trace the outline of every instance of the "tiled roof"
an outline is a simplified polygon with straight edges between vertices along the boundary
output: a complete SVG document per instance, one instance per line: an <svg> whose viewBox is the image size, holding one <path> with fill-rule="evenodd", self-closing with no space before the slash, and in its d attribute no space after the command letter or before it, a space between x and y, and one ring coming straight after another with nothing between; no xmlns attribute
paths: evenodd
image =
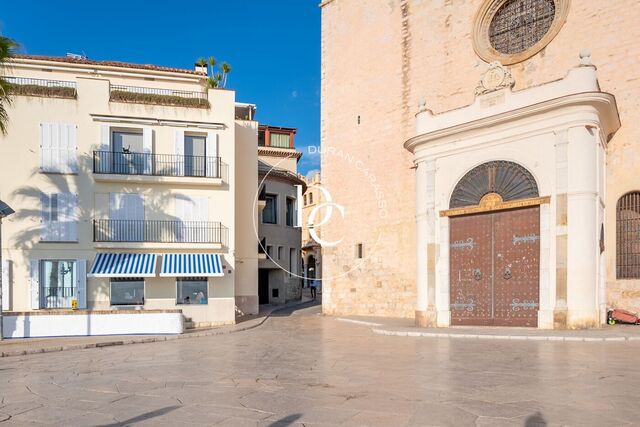
<svg viewBox="0 0 640 427"><path fill-rule="evenodd" d="M205 74L194 70L161 66L148 64L138 64L115 61L100 60L94 60L61 56L29 55L25 54L17 54L12 57L19 59L29 59L34 60L58 62L91 65L96 65L112 67L116 67L147 70L188 74L201 76L205 76Z"/></svg>
<svg viewBox="0 0 640 427"><path fill-rule="evenodd" d="M258 146L258 154L263 155L279 157L290 157L295 158L299 160L303 153L292 149L286 149L274 148L266 146Z"/></svg>

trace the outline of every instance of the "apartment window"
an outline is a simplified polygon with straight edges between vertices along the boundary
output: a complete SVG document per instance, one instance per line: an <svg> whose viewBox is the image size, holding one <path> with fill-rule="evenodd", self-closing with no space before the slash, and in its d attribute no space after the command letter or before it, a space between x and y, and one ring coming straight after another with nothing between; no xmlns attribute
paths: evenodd
<svg viewBox="0 0 640 427"><path fill-rule="evenodd" d="M309 193L309 204L313 204L313 193Z"/></svg>
<svg viewBox="0 0 640 427"><path fill-rule="evenodd" d="M77 173L77 140L76 136L77 126L74 124L52 123L40 123L40 132L41 168L42 172L62 173Z"/></svg>
<svg viewBox="0 0 640 427"><path fill-rule="evenodd" d="M110 302L112 306L121 306L144 305L144 279L132 278L124 278L122 279L111 279L110 286Z"/></svg>
<svg viewBox="0 0 640 427"><path fill-rule="evenodd" d="M267 245L266 247L266 251L267 255L271 258L273 257L273 246L271 245Z"/></svg>
<svg viewBox="0 0 640 427"><path fill-rule="evenodd" d="M265 132L263 131L259 131L258 136L258 146L265 146Z"/></svg>
<svg viewBox="0 0 640 427"><path fill-rule="evenodd" d="M278 254L277 258L280 259L278 260L283 259L283 252L284 248L282 246L278 246L278 251L277 256Z"/></svg>
<svg viewBox="0 0 640 427"><path fill-rule="evenodd" d="M288 226L293 227L295 223L295 200L292 198L287 197L286 202L286 226Z"/></svg>
<svg viewBox="0 0 640 427"><path fill-rule="evenodd" d="M71 301L77 297L77 264L76 260L42 260L40 263L40 308L71 308Z"/></svg>
<svg viewBox="0 0 640 427"><path fill-rule="evenodd" d="M41 193L41 220L42 224L40 241L66 242L78 240L77 231L77 196L73 193Z"/></svg>
<svg viewBox="0 0 640 427"><path fill-rule="evenodd" d="M277 224L277 196L272 194L267 194L265 197L265 206L262 213L262 222L269 224Z"/></svg>
<svg viewBox="0 0 640 427"><path fill-rule="evenodd" d="M362 259L364 256L364 250L363 243L358 243L356 246L356 256L358 259Z"/></svg>
<svg viewBox="0 0 640 427"><path fill-rule="evenodd" d="M618 279L635 279L640 278L640 237L640 192L631 192L623 196L618 200L616 214L616 273Z"/></svg>
<svg viewBox="0 0 640 427"><path fill-rule="evenodd" d="M200 278L179 278L177 281L177 304L208 304L208 281L206 277Z"/></svg>
<svg viewBox="0 0 640 427"><path fill-rule="evenodd" d="M270 146L280 148L290 148L290 134L288 134L270 133Z"/></svg>
<svg viewBox="0 0 640 427"><path fill-rule="evenodd" d="M304 206L308 205L307 204L307 195L305 194L303 198L304 200Z"/></svg>

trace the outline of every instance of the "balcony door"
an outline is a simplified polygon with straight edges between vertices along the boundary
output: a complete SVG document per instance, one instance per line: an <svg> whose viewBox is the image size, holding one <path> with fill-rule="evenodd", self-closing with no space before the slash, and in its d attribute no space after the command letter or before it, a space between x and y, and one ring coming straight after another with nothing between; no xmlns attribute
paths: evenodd
<svg viewBox="0 0 640 427"><path fill-rule="evenodd" d="M204 177L206 174L206 136L185 135L184 140L184 164L185 176Z"/></svg>
<svg viewBox="0 0 640 427"><path fill-rule="evenodd" d="M147 161L144 152L143 133L133 132L113 131L111 144L113 173L122 174L144 174L146 169Z"/></svg>
<svg viewBox="0 0 640 427"><path fill-rule="evenodd" d="M114 241L144 241L145 233L145 224L144 201L143 195L135 193L110 193L110 201L109 214L111 235Z"/></svg>

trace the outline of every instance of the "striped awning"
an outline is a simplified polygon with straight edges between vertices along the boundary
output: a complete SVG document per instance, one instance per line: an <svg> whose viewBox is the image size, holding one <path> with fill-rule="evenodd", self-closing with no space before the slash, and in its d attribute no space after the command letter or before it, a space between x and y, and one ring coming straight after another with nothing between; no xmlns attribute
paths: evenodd
<svg viewBox="0 0 640 427"><path fill-rule="evenodd" d="M147 277L155 277L157 258L157 254L127 253L98 253L88 277L105 277L124 278Z"/></svg>
<svg viewBox="0 0 640 427"><path fill-rule="evenodd" d="M160 276L167 277L215 277L224 276L221 256L219 254L203 253L181 253L177 254L164 254L161 269Z"/></svg>

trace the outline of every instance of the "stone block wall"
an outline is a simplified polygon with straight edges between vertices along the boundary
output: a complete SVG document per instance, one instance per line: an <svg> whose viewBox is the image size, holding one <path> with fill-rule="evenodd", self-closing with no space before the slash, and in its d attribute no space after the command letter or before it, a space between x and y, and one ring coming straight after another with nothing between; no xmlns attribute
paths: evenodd
<svg viewBox="0 0 640 427"><path fill-rule="evenodd" d="M487 64L474 53L471 35L473 19L483 0L327 0L322 5L322 168L324 184L336 202L345 206L345 221L333 221L322 232L345 238L337 247L323 249L324 313L413 317L415 303L415 188L411 157L402 144L415 133L414 116L422 99L435 114L473 103L475 87ZM640 46L640 11L635 0L573 0L567 20L560 32L547 47L530 59L510 67L518 90L561 78L579 62L578 51L587 47L597 68L601 90L615 94L623 126L608 145L605 236L608 305L640 311L640 280L617 280L615 274L615 206L619 197L629 191L640 189L636 163L640 161ZM357 259L355 246L363 242L365 258ZM381 204L385 205L386 215L382 215Z"/></svg>

